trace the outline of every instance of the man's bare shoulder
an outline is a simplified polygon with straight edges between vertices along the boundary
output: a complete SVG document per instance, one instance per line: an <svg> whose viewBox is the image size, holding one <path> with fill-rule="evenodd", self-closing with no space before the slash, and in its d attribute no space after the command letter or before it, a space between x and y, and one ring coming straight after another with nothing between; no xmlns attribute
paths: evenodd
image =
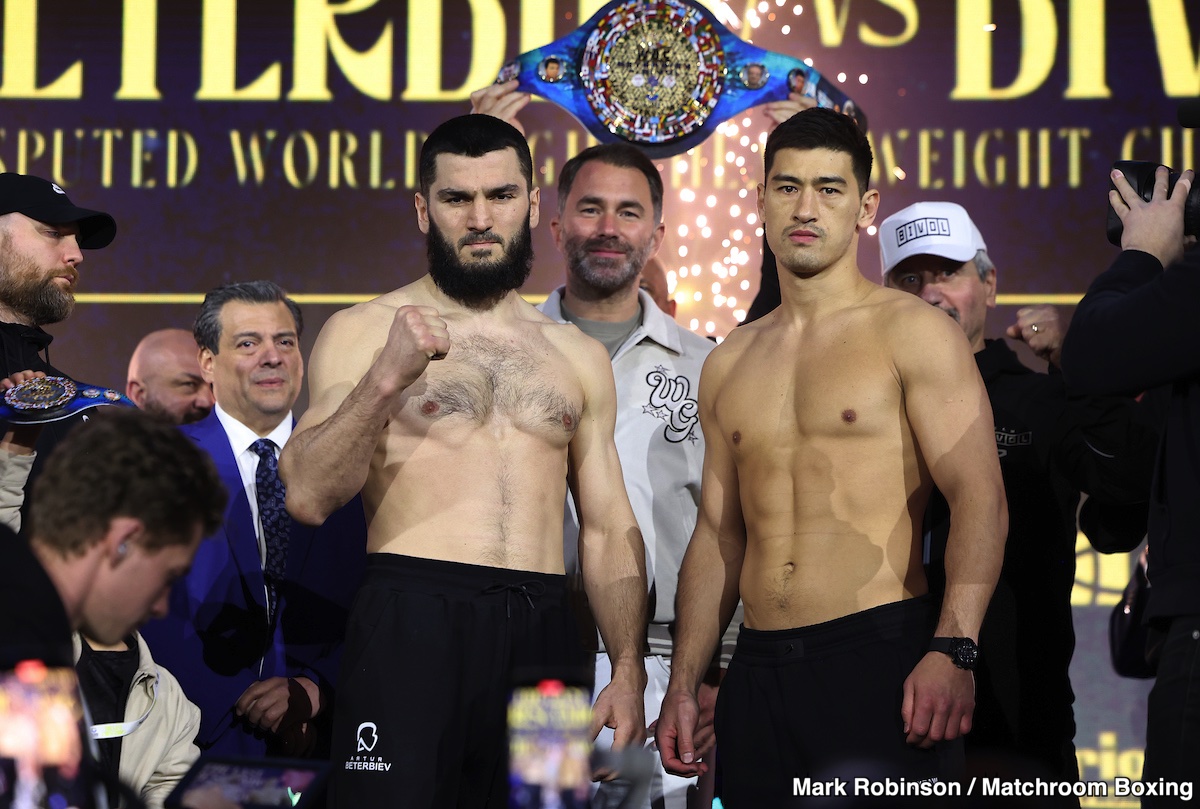
<svg viewBox="0 0 1200 809"><path fill-rule="evenodd" d="M327 320L323 331L334 337L347 336L356 336L382 327L386 330L400 307L407 305L432 305L433 301L425 291L423 285L419 281L339 311L334 314Z"/></svg>
<svg viewBox="0 0 1200 809"><path fill-rule="evenodd" d="M547 316L535 306L516 293L512 293L516 316L540 327L560 327L559 331L564 328L568 331L572 330L579 331L573 327L563 323ZM557 330L549 329L549 333Z"/></svg>
<svg viewBox="0 0 1200 809"><path fill-rule="evenodd" d="M880 286L862 303L873 310L868 322L875 324L881 332L880 336L893 344L920 346L920 341L929 339L948 340L966 345L966 337L958 323L945 312L910 293L886 287Z"/></svg>
<svg viewBox="0 0 1200 809"><path fill-rule="evenodd" d="M561 353L572 365L585 370L595 368L598 362L603 367L611 368L611 363L607 351L601 343L585 334L573 324L556 321L533 309L538 318L535 322L544 338Z"/></svg>
<svg viewBox="0 0 1200 809"><path fill-rule="evenodd" d="M434 305L435 303L430 293L430 285L428 276L425 276L402 287L379 296L351 309L374 306L389 309L393 312L402 306L409 305Z"/></svg>
<svg viewBox="0 0 1200 809"><path fill-rule="evenodd" d="M756 322L735 328L718 344L713 348L704 361L700 385L700 395L713 394L733 375L740 371L746 371L747 356L759 338L770 330L770 325Z"/></svg>
<svg viewBox="0 0 1200 809"><path fill-rule="evenodd" d="M889 358L902 386L919 377L947 385L964 375L975 373L976 366L970 344L961 326L949 314L909 293L882 287L872 296L874 301L866 302L875 309L867 322L871 323L881 347Z"/></svg>

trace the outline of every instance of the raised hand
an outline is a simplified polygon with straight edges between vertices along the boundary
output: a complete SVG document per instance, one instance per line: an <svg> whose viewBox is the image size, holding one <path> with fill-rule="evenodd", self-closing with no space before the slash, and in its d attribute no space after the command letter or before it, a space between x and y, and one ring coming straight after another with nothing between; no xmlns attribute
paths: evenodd
<svg viewBox="0 0 1200 809"><path fill-rule="evenodd" d="M472 113L492 115L510 124L524 135L524 129L516 116L531 100L531 94L516 92L519 81L514 79L507 82L496 84L474 91L471 95Z"/></svg>
<svg viewBox="0 0 1200 809"><path fill-rule="evenodd" d="M1186 244L1183 232L1184 206L1195 177L1193 170L1184 171L1168 196L1167 192L1169 171L1161 165L1156 171L1154 187L1151 202L1144 201L1131 186L1121 171L1115 170L1110 174L1116 190L1109 191L1109 201L1123 224L1121 247L1125 250L1141 250L1155 256L1165 267L1181 259Z"/></svg>
<svg viewBox="0 0 1200 809"><path fill-rule="evenodd" d="M1038 305L1019 309L1016 322L1007 328L1006 336L1024 342L1041 358L1056 366L1061 368L1061 353L1064 334L1056 307L1049 305Z"/></svg>
<svg viewBox="0 0 1200 809"><path fill-rule="evenodd" d="M817 103L815 98L791 91L787 100L771 102L762 105L762 111L771 122L770 127L771 129L787 120L804 109L815 107Z"/></svg>
<svg viewBox="0 0 1200 809"><path fill-rule="evenodd" d="M434 307L419 305L405 305L397 309L384 347L374 364L374 370L381 372L381 384L390 392L397 392L409 386L424 372L430 361L443 359L450 350L450 339L447 325Z"/></svg>

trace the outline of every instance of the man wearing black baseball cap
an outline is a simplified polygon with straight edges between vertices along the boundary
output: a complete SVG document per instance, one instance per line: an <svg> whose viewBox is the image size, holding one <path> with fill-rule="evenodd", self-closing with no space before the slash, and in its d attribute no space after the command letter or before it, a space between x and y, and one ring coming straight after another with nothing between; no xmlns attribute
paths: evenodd
<svg viewBox="0 0 1200 809"><path fill-rule="evenodd" d="M42 178L14 173L0 173L0 379L21 371L41 371L50 376L68 376L51 365L45 352L53 337L40 327L68 319L74 307L74 290L84 250L107 247L116 234L116 223L109 214L75 206L60 186ZM37 456L26 493L47 454L80 418L46 424L38 441Z"/></svg>
<svg viewBox="0 0 1200 809"><path fill-rule="evenodd" d="M37 177L12 173L0 173L0 321L3 325L0 341L3 345L3 375L26 369L53 371L37 354L51 341L39 326L64 321L72 311L79 264L83 261L82 250L106 247L115 237L116 223L108 214L75 206L59 185ZM42 368L29 362L46 364Z"/></svg>

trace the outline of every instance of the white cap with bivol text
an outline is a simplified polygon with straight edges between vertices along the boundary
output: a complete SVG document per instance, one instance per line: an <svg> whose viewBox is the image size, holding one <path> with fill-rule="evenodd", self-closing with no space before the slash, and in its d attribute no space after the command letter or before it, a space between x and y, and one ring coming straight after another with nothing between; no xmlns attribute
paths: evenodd
<svg viewBox="0 0 1200 809"><path fill-rule="evenodd" d="M917 255L933 255L963 262L973 259L979 250L986 250L986 245L979 231L963 207L955 203L935 201L915 203L886 218L879 227L882 273L885 278L892 269L907 258Z"/></svg>

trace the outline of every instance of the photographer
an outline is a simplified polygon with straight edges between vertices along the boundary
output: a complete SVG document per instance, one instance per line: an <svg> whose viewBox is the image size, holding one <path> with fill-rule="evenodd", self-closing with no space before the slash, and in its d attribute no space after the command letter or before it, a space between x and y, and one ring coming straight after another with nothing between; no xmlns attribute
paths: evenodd
<svg viewBox="0 0 1200 809"><path fill-rule="evenodd" d="M1184 232L1184 209L1195 175L1186 170L1168 195L1168 169L1158 167L1150 201L1143 200L1120 171L1114 171L1110 201L1123 226L1120 256L1093 282L1075 314L1063 347L1063 369L1069 384L1081 393L1134 393L1170 384L1170 404L1163 431L1149 511L1149 577L1152 587L1147 613L1153 633L1162 638L1157 680L1149 698L1144 781L1191 782L1200 768L1200 413L1200 321L1196 309L1200 296L1200 251L1183 251L1196 240ZM1145 797L1143 807L1174 805L1174 799Z"/></svg>

